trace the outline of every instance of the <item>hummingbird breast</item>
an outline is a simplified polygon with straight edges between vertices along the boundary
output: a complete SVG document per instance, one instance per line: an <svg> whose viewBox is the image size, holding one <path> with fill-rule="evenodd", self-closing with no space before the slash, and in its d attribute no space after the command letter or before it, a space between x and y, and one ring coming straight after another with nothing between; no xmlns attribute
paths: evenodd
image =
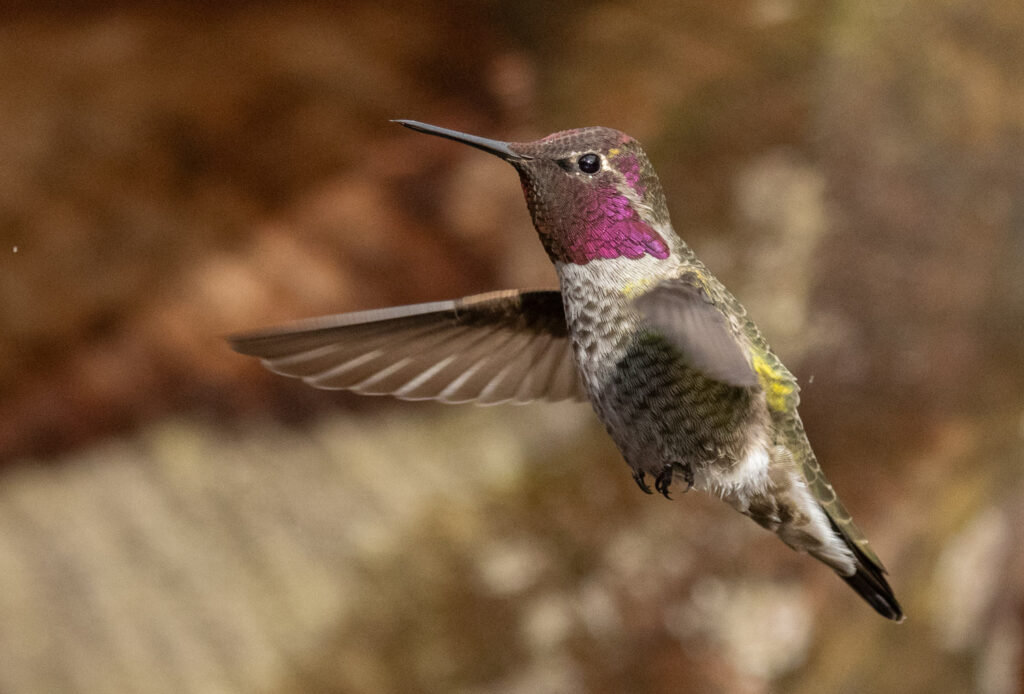
<svg viewBox="0 0 1024 694"><path fill-rule="evenodd" d="M645 286L678 273L680 264L653 258L633 259L622 258L558 266L565 311L576 362L592 405L627 462L636 470L655 475L667 464L687 465L695 474L696 486L723 489L722 481L741 469L752 451L765 449L769 420L762 393L712 380L685 364L669 342L643 324L632 304L631 287ZM745 484L750 476L744 469L738 483Z"/></svg>

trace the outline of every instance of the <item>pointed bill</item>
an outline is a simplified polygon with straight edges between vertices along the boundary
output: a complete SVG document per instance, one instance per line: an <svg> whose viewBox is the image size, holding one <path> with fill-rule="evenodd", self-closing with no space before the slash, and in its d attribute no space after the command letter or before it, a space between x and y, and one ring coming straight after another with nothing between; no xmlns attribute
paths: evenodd
<svg viewBox="0 0 1024 694"><path fill-rule="evenodd" d="M270 371L299 378L318 388L350 390L365 394L387 394L407 400L436 400L449 403L472 402L479 404L524 403L536 400L586 400L574 363L560 295L557 291L522 292L510 290L472 296L463 299L336 315L295 323L274 329L229 337L232 348L241 353L261 358Z"/></svg>
<svg viewBox="0 0 1024 694"><path fill-rule="evenodd" d="M416 131L449 139L466 144L497 156L507 161L527 160L533 158L513 151L509 143L468 134L445 128L412 120L397 119L392 121Z"/></svg>

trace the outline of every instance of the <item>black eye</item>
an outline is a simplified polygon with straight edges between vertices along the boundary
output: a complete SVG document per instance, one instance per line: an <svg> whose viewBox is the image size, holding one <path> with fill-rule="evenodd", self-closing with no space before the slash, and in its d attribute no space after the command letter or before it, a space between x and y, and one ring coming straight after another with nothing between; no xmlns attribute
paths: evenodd
<svg viewBox="0 0 1024 694"><path fill-rule="evenodd" d="M601 167L601 160L598 154L588 153L579 157L577 164L581 171L588 174L595 174Z"/></svg>

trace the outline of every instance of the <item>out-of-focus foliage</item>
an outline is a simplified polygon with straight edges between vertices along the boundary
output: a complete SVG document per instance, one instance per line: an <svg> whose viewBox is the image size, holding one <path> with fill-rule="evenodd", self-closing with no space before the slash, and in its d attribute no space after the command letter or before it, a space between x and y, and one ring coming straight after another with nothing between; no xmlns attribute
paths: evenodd
<svg viewBox="0 0 1024 694"><path fill-rule="evenodd" d="M0 690L7 692L623 692L1024 692L1024 396L1024 10L1015 2L736 0L632 3L393 2L129 5L98 0L69 8L21 4L0 11L0 580ZM909 617L903 626L881 620L833 575L708 497L690 493L670 503L638 493L617 453L585 406L450 408L317 392L231 353L221 338L229 332L307 315L447 298L500 287L553 285L554 276L532 231L513 172L492 157L388 124L395 117L415 118L502 139L530 139L562 128L600 124L624 129L644 142L665 184L676 228L745 304L803 384L803 417L825 469L884 560Z"/></svg>

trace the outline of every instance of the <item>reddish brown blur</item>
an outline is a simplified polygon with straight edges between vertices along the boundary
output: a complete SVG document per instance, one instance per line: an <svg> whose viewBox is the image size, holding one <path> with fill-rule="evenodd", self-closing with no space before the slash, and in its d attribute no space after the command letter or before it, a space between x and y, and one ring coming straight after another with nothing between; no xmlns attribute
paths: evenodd
<svg viewBox="0 0 1024 694"><path fill-rule="evenodd" d="M140 5L94 1L75 7L0 9L0 515L0 685L2 691L122 691L823 692L827 691L1022 692L1024 491L1024 13L1017 2L799 2L792 0L627 3L370 2ZM229 351L222 335L309 315L449 298L496 288L551 285L555 277L532 230L514 173L495 158L391 125L389 118L412 118L504 140L525 140L570 127L607 124L640 139L662 177L676 228L745 304L804 386L802 412L820 460L886 563L909 618L901 627L883 622L831 575L707 498L648 499L633 489L626 467L583 410L456 410L314 391Z"/></svg>

